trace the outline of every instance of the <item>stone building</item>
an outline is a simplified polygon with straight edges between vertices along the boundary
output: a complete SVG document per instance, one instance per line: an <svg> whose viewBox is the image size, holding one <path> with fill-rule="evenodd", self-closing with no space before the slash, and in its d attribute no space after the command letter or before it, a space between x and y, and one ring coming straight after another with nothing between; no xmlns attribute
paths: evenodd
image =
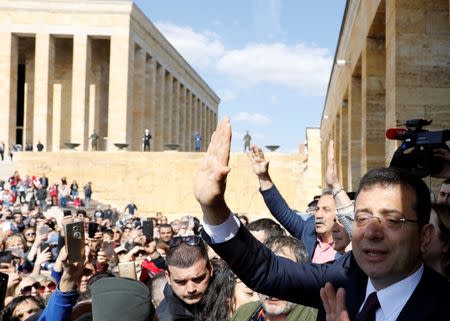
<svg viewBox="0 0 450 321"><path fill-rule="evenodd" d="M321 125L322 161L326 159L326 147L331 138L335 141L336 156L339 164L341 181L348 191L357 188L360 177L372 168L388 165L398 145L397 141L387 140L384 135L387 129L402 124L408 119L421 118L433 120L430 130L450 129L450 45L449 0L348 0L346 6L327 93ZM322 167L323 175L326 168Z"/></svg>
<svg viewBox="0 0 450 321"><path fill-rule="evenodd" d="M219 98L131 0L38 0L0 0L0 100L0 140L8 144L22 144L42 142L46 151L58 151L65 148L65 143L80 143L78 150L86 151L90 149L89 136L95 131L99 136L99 150L116 151L115 143L129 144L127 150L134 151L141 150L144 130L148 127L152 136L151 146L154 151L163 151L166 144L179 144L179 151L193 151L193 134L197 131L202 134L204 150L217 121Z"/></svg>

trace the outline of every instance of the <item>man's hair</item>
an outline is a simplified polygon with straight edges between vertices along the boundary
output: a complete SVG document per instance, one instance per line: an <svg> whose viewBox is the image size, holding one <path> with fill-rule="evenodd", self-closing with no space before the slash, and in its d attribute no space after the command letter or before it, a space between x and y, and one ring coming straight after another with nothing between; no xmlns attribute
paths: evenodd
<svg viewBox="0 0 450 321"><path fill-rule="evenodd" d="M444 180L441 185L445 185L450 184L450 178L448 178Z"/></svg>
<svg viewBox="0 0 450 321"><path fill-rule="evenodd" d="M271 238L266 241L265 245L275 253L279 252L282 248L286 248L290 249L293 253L295 257L295 261L298 263L308 263L308 255L305 247L302 241L296 238L291 236L282 235L275 237Z"/></svg>
<svg viewBox="0 0 450 321"><path fill-rule="evenodd" d="M250 231L264 231L267 236L267 239L285 234L285 233L281 226L273 220L269 218L263 218L251 222L247 225L247 229Z"/></svg>
<svg viewBox="0 0 450 321"><path fill-rule="evenodd" d="M85 218L87 215L86 211L82 209L78 209L76 212L76 214L77 216L81 214L81 216L82 214Z"/></svg>
<svg viewBox="0 0 450 321"><path fill-rule="evenodd" d="M163 224L159 225L159 230L161 230L163 228L170 228L173 232L173 229L171 225L169 224Z"/></svg>
<svg viewBox="0 0 450 321"><path fill-rule="evenodd" d="M203 241L200 240L200 243L197 245L190 245L183 243L173 248L169 249L168 253L166 257L166 263L167 267L172 266L180 268L186 268L190 267L202 259L208 263L209 261L207 251Z"/></svg>
<svg viewBox="0 0 450 321"><path fill-rule="evenodd" d="M364 190L368 190L377 185L381 185L385 187L395 185L399 185L410 188L415 193L415 203L413 204L413 208L416 212L417 219L420 226L428 224L430 219L431 203L430 192L424 181L405 169L389 167L390 168L379 168L371 170L364 175L361 179L357 194Z"/></svg>

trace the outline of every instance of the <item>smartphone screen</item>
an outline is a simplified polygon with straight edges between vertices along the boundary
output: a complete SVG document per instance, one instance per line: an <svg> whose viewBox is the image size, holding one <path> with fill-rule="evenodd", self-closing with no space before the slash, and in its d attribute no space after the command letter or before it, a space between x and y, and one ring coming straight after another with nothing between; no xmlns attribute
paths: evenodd
<svg viewBox="0 0 450 321"><path fill-rule="evenodd" d="M105 254L107 258L111 259L113 257L114 253L114 241L104 241L102 245L102 250Z"/></svg>
<svg viewBox="0 0 450 321"><path fill-rule="evenodd" d="M39 235L43 235L48 234L49 230L49 229L48 225L44 225L46 224L42 225L39 229Z"/></svg>
<svg viewBox="0 0 450 321"><path fill-rule="evenodd" d="M153 223L150 219L150 221L143 221L143 233L146 238L147 241L152 241L154 237L153 234Z"/></svg>
<svg viewBox="0 0 450 321"><path fill-rule="evenodd" d="M1 311L4 307L4 303L6 296L8 280L8 274L7 274L0 272L0 309Z"/></svg>
<svg viewBox="0 0 450 321"><path fill-rule="evenodd" d="M119 276L121 277L130 278L135 280L137 279L136 270L135 264L134 261L130 261L132 262L126 262L120 263L118 264L119 270Z"/></svg>
<svg viewBox="0 0 450 321"><path fill-rule="evenodd" d="M89 238L94 238L96 233L99 231L99 224L94 222L90 222L88 228L88 234Z"/></svg>

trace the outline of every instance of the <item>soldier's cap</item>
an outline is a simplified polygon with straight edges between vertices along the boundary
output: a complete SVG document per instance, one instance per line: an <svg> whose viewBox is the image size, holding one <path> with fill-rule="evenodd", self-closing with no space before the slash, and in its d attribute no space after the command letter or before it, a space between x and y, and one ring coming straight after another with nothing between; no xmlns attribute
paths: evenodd
<svg viewBox="0 0 450 321"><path fill-rule="evenodd" d="M150 321L154 318L155 309L151 301L151 293L149 288L144 284L138 281L126 278L114 277L110 277L100 279L92 283L90 290L92 295L92 310L93 320L98 321L120 321L124 320L143 321Z"/></svg>

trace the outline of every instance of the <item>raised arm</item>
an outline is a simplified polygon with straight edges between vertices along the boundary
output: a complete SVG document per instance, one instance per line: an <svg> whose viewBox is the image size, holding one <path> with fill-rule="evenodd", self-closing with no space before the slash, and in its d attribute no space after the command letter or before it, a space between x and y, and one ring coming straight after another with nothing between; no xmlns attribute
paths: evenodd
<svg viewBox="0 0 450 321"><path fill-rule="evenodd" d="M226 187L226 178L231 169L228 165L230 152L231 138L231 125L228 117L225 117L218 125L212 136L206 155L203 160L200 167L196 178L194 190L195 196L201 206L204 216L204 220L211 225L219 225L226 221L230 214L230 210L225 202L224 195Z"/></svg>
<svg viewBox="0 0 450 321"><path fill-rule="evenodd" d="M339 221L344 227L347 233L351 236L351 228L352 222L354 218L354 207L353 203L350 199L340 183L337 173L337 166L334 155L334 143L332 139L328 146L327 163L326 176L326 180L328 187L331 191L333 195L335 201L337 212L337 217Z"/></svg>
<svg viewBox="0 0 450 321"><path fill-rule="evenodd" d="M307 224L295 211L291 209L277 189L272 180L269 174L269 161L266 161L264 154L261 149L255 145L252 145L248 154L254 173L258 177L260 185L260 189L265 203L267 207L276 220L292 235L302 240L302 236L305 231L305 228L310 228L311 234L314 227L311 223Z"/></svg>

